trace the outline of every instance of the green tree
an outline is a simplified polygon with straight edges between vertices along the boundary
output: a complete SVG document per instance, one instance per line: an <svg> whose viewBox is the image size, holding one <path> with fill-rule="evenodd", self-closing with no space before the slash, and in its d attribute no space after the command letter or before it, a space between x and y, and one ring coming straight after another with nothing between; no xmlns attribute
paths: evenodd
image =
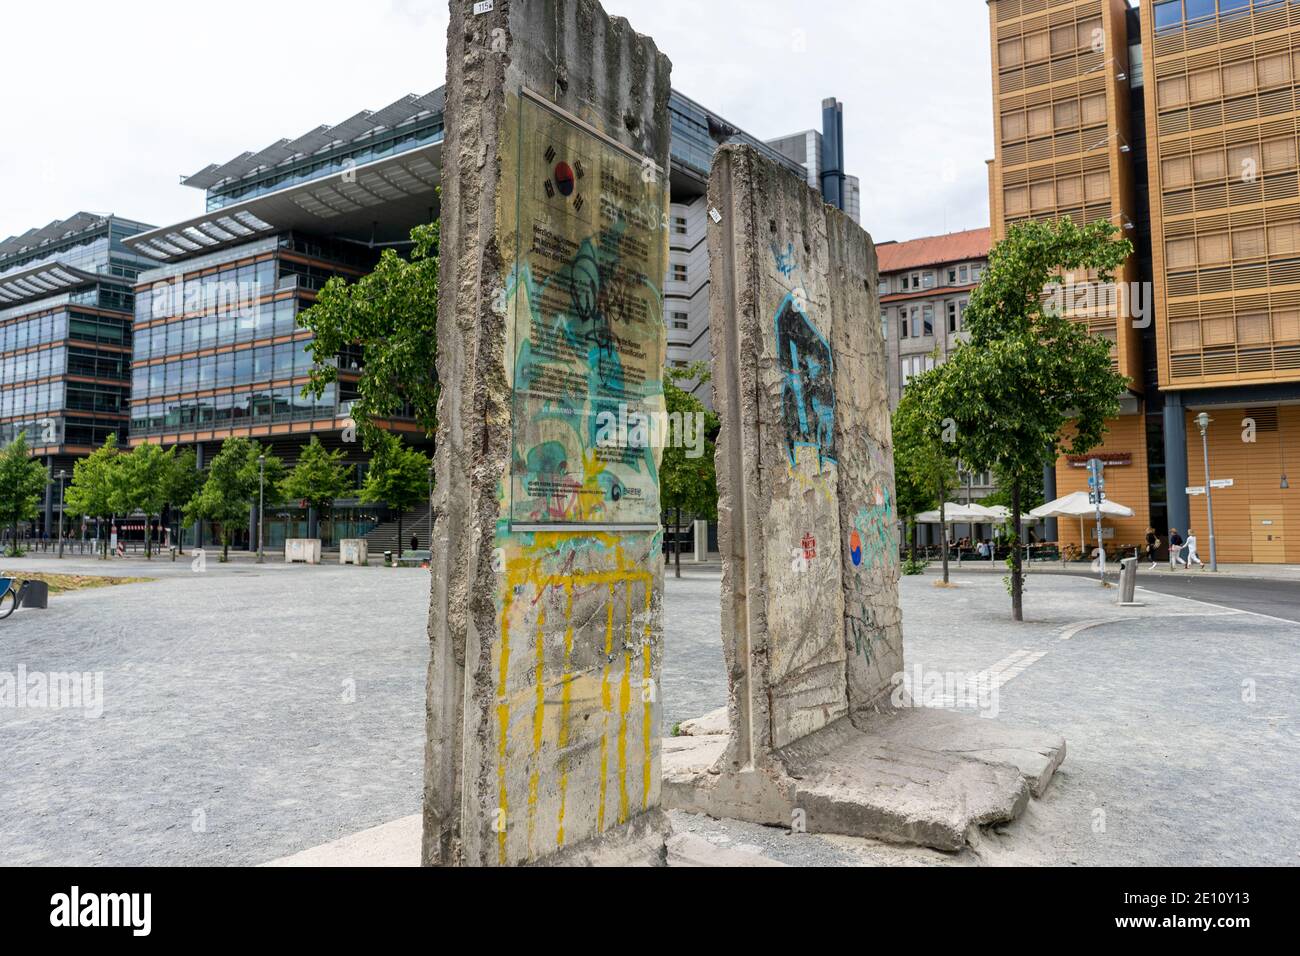
<svg viewBox="0 0 1300 956"><path fill-rule="evenodd" d="M381 421L409 411L429 438L434 436L438 393L435 368L439 254L439 222L415 227L410 234L413 245L408 258L386 249L375 269L352 284L340 277L331 278L319 292L316 303L298 316L297 323L315 334L309 346L316 364L304 393L320 397L326 387L338 380L337 356L359 350L360 376L351 415L363 440L368 444L382 428Z"/></svg>
<svg viewBox="0 0 1300 956"><path fill-rule="evenodd" d="M161 519L162 511L169 502L177 460L174 448L165 450L157 444L145 443L120 456L118 463L121 479L116 485L115 510L123 514L142 512L145 519L145 553L147 558L152 558L152 528L154 515Z"/></svg>
<svg viewBox="0 0 1300 956"><path fill-rule="evenodd" d="M318 518L323 517L328 513L335 500L352 494L357 490L353 481L353 467L344 461L345 454L344 450L328 451L314 434L309 444L303 447L299 460L280 484L280 492L284 499L304 501L307 507L316 509Z"/></svg>
<svg viewBox="0 0 1300 956"><path fill-rule="evenodd" d="M225 440L220 451L212 460L203 483L185 509L185 521L207 520L219 525L222 548L221 562L228 561L229 547L234 531L248 527L250 511L259 494L259 456L265 455L264 472L265 487L273 493L284 472L283 462L258 442L243 437L233 437ZM268 500L275 500L276 494L271 494Z"/></svg>
<svg viewBox="0 0 1300 956"><path fill-rule="evenodd" d="M952 437L946 433L935 405L938 380L943 373L942 365L911 378L905 387L892 419L896 489L899 513L908 522L912 556L915 563L916 515L935 507L939 508L941 525L943 581L949 584L949 554L945 507L950 493L957 485L957 474L953 442L944 439Z"/></svg>
<svg viewBox="0 0 1300 956"><path fill-rule="evenodd" d="M197 494L202 483L202 475L197 466L197 458L195 450L191 448L176 453L172 461L172 466L165 478L165 499L173 517L174 539L179 552L183 554L183 524L181 519L182 508Z"/></svg>
<svg viewBox="0 0 1300 956"><path fill-rule="evenodd" d="M680 387L680 382L688 380L708 382L710 374L706 363L695 363L688 367L667 369L664 376L664 397L672 434L662 436L666 441L659 473L661 507L674 517L674 543L675 577L681 577L681 541L683 532L682 513L698 519L717 519L718 492L715 465L715 441L720 425L719 418L691 393Z"/></svg>
<svg viewBox="0 0 1300 956"><path fill-rule="evenodd" d="M398 512L398 557L402 554L403 544L402 514L422 501L428 499L430 459L426 454L408 446L397 436L389 432L379 432L367 448L373 453L366 479L360 491L361 500L373 503L384 502Z"/></svg>
<svg viewBox="0 0 1300 956"><path fill-rule="evenodd" d="M1048 290L1064 284L1063 273L1090 272L1102 288L1133 250L1110 222L1098 221L1080 227L1067 218L1057 222L1031 222L1015 225L991 253L988 267L972 296L965 319L970 341L954 350L937 380L933 415L953 428L957 455L970 469L993 469L1008 486L1011 512L1010 589L1014 621L1023 621L1023 581L1020 548L1020 533L1025 489L1062 453L1081 454L1101 443L1107 418L1118 414L1127 380L1112 368L1111 341L1061 314Z"/></svg>
<svg viewBox="0 0 1300 956"><path fill-rule="evenodd" d="M21 554L18 541L18 522L35 517L39 511L40 496L44 493L49 480L48 471L38 460L31 458L25 432L20 432L12 442L0 452L0 517L10 529L12 537L9 555L15 558Z"/></svg>
<svg viewBox="0 0 1300 956"><path fill-rule="evenodd" d="M102 522L110 519L116 514L115 505L120 496L118 489L122 482L122 461L125 456L119 447L116 435L110 433L102 446L85 458L79 460L74 464L73 477L65 492L65 511L96 520L96 538L99 543L100 559L107 560L108 537L102 533Z"/></svg>

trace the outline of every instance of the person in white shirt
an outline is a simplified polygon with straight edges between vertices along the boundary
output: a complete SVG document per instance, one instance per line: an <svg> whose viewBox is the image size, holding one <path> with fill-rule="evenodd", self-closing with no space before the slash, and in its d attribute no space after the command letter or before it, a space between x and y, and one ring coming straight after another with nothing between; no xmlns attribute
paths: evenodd
<svg viewBox="0 0 1300 956"><path fill-rule="evenodd" d="M1205 566L1199 557L1197 550L1197 538L1194 532L1189 528L1184 546L1187 553L1186 561L1184 563L1186 568L1189 569L1193 563L1200 565L1201 569L1204 570Z"/></svg>

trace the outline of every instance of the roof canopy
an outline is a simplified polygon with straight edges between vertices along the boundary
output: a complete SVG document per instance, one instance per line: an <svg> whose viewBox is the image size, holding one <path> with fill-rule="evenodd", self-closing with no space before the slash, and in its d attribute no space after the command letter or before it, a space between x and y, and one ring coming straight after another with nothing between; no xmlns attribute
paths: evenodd
<svg viewBox="0 0 1300 956"><path fill-rule="evenodd" d="M445 99L443 87L422 96L410 94L376 111L364 110L333 126L320 126L293 140L282 139L255 153L245 152L224 164L210 164L192 175L182 178L182 184L201 189L207 189L298 158L311 155L329 146L346 144L382 129L395 127L422 114L442 112Z"/></svg>

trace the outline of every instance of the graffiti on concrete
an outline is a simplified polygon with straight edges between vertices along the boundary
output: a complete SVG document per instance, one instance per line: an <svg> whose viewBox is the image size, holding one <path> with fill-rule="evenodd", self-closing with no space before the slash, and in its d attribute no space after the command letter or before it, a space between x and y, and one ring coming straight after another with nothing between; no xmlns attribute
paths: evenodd
<svg viewBox="0 0 1300 956"><path fill-rule="evenodd" d="M505 292L511 327L513 407L511 480L508 492L511 520L525 526L555 524L656 526L659 518L658 450L650 443L601 441L601 423L611 420L653 420L662 412L664 340L662 294L665 194L662 182L643 179L640 158L625 153L550 110L525 100L522 105L518 219L515 225L515 259Z"/></svg>
<svg viewBox="0 0 1300 956"><path fill-rule="evenodd" d="M877 485L874 490L874 500L857 511L852 521L847 544L849 556L855 567L889 567L897 564L898 556L896 513L889 488L884 485Z"/></svg>
<svg viewBox="0 0 1300 956"><path fill-rule="evenodd" d="M810 320L801 296L791 293L785 296L776 315L776 340L778 364L784 376L782 391L782 418L786 447L792 467L796 464L796 449L802 446L815 448L819 465L835 463L834 415L835 411L834 367L830 345Z"/></svg>
<svg viewBox="0 0 1300 956"><path fill-rule="evenodd" d="M776 268L788 280L795 270L797 264L796 261L793 243L788 243L783 251L774 241L771 247Z"/></svg>

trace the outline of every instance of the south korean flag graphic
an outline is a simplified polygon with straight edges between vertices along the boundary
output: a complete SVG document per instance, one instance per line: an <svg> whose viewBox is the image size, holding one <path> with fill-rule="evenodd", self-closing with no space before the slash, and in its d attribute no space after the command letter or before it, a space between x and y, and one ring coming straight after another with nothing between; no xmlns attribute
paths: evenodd
<svg viewBox="0 0 1300 956"><path fill-rule="evenodd" d="M554 146L548 146L543 156L547 173L543 187L548 200L559 200L572 206L573 212L580 212L586 201L579 186L585 175L585 169L580 159L567 160L561 157Z"/></svg>

